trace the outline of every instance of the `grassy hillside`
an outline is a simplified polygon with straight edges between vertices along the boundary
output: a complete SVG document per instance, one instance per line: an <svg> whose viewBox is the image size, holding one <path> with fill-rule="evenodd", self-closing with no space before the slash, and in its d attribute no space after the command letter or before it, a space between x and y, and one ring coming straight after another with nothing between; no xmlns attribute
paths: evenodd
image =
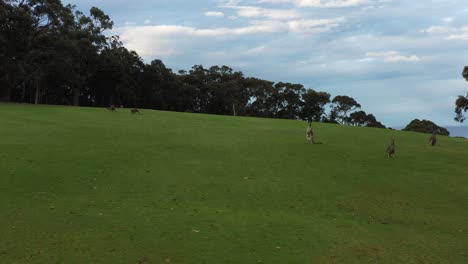
<svg viewBox="0 0 468 264"><path fill-rule="evenodd" d="M468 140L440 137L438 147L427 146L428 135L377 129L314 124L318 145L305 145L305 123L297 121L231 117L152 111L143 111L143 115L131 115L128 109L113 113L104 109L0 104L0 263L216 263L293 263L468 263ZM392 135L396 139L397 159L386 159L384 153L387 142Z"/></svg>

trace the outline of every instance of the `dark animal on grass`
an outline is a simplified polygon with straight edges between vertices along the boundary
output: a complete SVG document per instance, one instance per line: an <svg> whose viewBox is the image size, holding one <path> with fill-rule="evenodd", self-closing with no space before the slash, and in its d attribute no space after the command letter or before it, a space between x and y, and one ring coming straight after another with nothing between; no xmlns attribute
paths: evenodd
<svg viewBox="0 0 468 264"><path fill-rule="evenodd" d="M393 137L391 140L391 142L389 146L388 146L386 150L386 154L388 158L391 158L395 156L395 141Z"/></svg>
<svg viewBox="0 0 468 264"><path fill-rule="evenodd" d="M314 137L314 135L313 130L311 125L312 123L310 120L308 123L308 126L306 130L306 139L309 144L315 144Z"/></svg>
<svg viewBox="0 0 468 264"><path fill-rule="evenodd" d="M131 111L132 114L138 114L136 113L141 114L140 110L136 108L132 108Z"/></svg>
<svg viewBox="0 0 468 264"><path fill-rule="evenodd" d="M431 144L431 146L435 146L437 141L436 135L435 131L434 134L433 132L429 140L429 144Z"/></svg>
<svg viewBox="0 0 468 264"><path fill-rule="evenodd" d="M112 111L112 112L116 111L116 107L114 105L110 105L107 109L110 111Z"/></svg>

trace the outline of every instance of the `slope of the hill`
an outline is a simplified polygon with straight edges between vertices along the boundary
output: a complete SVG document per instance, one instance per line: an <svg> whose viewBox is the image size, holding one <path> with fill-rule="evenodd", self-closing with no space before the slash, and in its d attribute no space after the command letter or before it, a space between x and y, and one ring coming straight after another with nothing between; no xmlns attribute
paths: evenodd
<svg viewBox="0 0 468 264"><path fill-rule="evenodd" d="M131 115L128 109L111 112L104 109L0 104L0 263L269 263L468 263L468 140L440 137L437 147L427 145L428 135L387 130L320 124L313 125L320 145L305 145L305 123L297 121L203 115L145 110L142 115ZM383 153L391 136L396 138L397 158L388 160Z"/></svg>

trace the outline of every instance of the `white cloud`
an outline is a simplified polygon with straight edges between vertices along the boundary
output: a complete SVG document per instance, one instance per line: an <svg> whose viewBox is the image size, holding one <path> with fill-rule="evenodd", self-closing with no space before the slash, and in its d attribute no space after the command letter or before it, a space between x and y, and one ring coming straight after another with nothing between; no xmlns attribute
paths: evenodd
<svg viewBox="0 0 468 264"><path fill-rule="evenodd" d="M279 4L288 3L292 3L296 1L294 0L257 0L256 2L261 4L262 3Z"/></svg>
<svg viewBox="0 0 468 264"><path fill-rule="evenodd" d="M335 8L339 8L357 6L367 4L371 3L370 2L369 0L297 0L296 2L297 6L302 7L318 7Z"/></svg>
<svg viewBox="0 0 468 264"><path fill-rule="evenodd" d="M447 17L440 20L443 22L448 23L452 23L454 20L454 18L452 17Z"/></svg>
<svg viewBox="0 0 468 264"><path fill-rule="evenodd" d="M458 27L438 26L433 26L423 30L423 32L431 34L436 34L442 37L446 40L458 40L467 41L468 39L468 26L461 27L457 28Z"/></svg>
<svg viewBox="0 0 468 264"><path fill-rule="evenodd" d="M358 6L366 5L371 4L376 4L380 6L384 3L389 2L389 0L257 0L256 3L284 4L287 3L292 4L299 7L308 7L331 8L342 8Z"/></svg>
<svg viewBox="0 0 468 264"><path fill-rule="evenodd" d="M144 24L151 24L152 22L152 21L147 19L147 20L144 21Z"/></svg>
<svg viewBox="0 0 468 264"><path fill-rule="evenodd" d="M289 26L290 32L301 33L312 33L327 32L343 23L346 20L343 18L336 18L332 19L320 19L312 20L314 19L304 20L298 20L288 22Z"/></svg>
<svg viewBox="0 0 468 264"><path fill-rule="evenodd" d="M457 29L452 27L442 26L432 26L428 28L423 30L422 32L428 33L441 34L455 32L457 31Z"/></svg>
<svg viewBox="0 0 468 264"><path fill-rule="evenodd" d="M205 16L214 17L224 17L225 14L223 12L217 11L209 11L204 13Z"/></svg>
<svg viewBox="0 0 468 264"><path fill-rule="evenodd" d="M212 28L199 28L187 26L167 25L126 26L115 30L121 37L126 46L133 50L135 50L144 57L151 56L156 54L167 57L173 55L179 54L192 43L199 41L202 42L207 40L207 37L218 39L220 41L237 38L241 36L257 35L258 34L290 33L312 34L329 31L334 28L340 25L344 20L343 18L334 18L336 19L298 20L285 21L267 20L254 20L244 27L236 27L230 28L226 27Z"/></svg>
<svg viewBox="0 0 468 264"><path fill-rule="evenodd" d="M238 65L241 64L247 64L246 61L252 64L251 57L257 57L263 55L268 52L267 47L263 46L257 46L252 48L246 47L238 47L231 49L220 50L212 51L208 52L205 57L206 57L211 61L215 62L217 64L224 64L226 60L233 62Z"/></svg>
<svg viewBox="0 0 468 264"><path fill-rule="evenodd" d="M455 33L450 35L445 38L448 40L460 40L467 41L468 39L468 26L466 26L462 28L457 28L455 31Z"/></svg>
<svg viewBox="0 0 468 264"><path fill-rule="evenodd" d="M270 9L252 6L233 6L228 8L237 9L237 16L242 17L253 18L257 18L262 17L270 19L278 20L297 19L303 15L295 10L281 9Z"/></svg>
<svg viewBox="0 0 468 264"><path fill-rule="evenodd" d="M231 7L239 5L239 2L240 4L241 0L220 0L219 3L220 1L220 6L223 7Z"/></svg>
<svg viewBox="0 0 468 264"><path fill-rule="evenodd" d="M445 38L448 40L459 40L468 41L468 32L462 32L464 33L454 34L450 35Z"/></svg>
<svg viewBox="0 0 468 264"><path fill-rule="evenodd" d="M385 52L370 52L366 53L366 56L372 58L382 58L384 62L394 63L401 62L417 62L421 60L418 56L414 55L408 56L401 55L399 52L395 51L387 51Z"/></svg>

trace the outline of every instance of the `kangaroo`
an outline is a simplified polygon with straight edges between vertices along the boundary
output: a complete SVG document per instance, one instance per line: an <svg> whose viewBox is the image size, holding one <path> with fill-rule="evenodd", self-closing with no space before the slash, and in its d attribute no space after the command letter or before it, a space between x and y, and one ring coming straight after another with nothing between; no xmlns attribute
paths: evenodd
<svg viewBox="0 0 468 264"><path fill-rule="evenodd" d="M110 111L112 111L112 112L116 111L116 109L114 105L110 105L107 109Z"/></svg>
<svg viewBox="0 0 468 264"><path fill-rule="evenodd" d="M387 148L386 153L388 158L391 158L395 156L395 139L393 138L392 137L390 145Z"/></svg>
<svg viewBox="0 0 468 264"><path fill-rule="evenodd" d="M140 109L134 108L132 108L131 111L132 114L136 114L136 113L140 114L142 113L138 110Z"/></svg>
<svg viewBox="0 0 468 264"><path fill-rule="evenodd" d="M311 125L312 123L310 120L308 123L308 126L306 130L306 139L309 144L315 144L314 137L314 135L313 130Z"/></svg>
<svg viewBox="0 0 468 264"><path fill-rule="evenodd" d="M431 146L435 146L435 145L437 141L436 137L436 133L434 132L433 132L429 140L429 144L431 144Z"/></svg>

